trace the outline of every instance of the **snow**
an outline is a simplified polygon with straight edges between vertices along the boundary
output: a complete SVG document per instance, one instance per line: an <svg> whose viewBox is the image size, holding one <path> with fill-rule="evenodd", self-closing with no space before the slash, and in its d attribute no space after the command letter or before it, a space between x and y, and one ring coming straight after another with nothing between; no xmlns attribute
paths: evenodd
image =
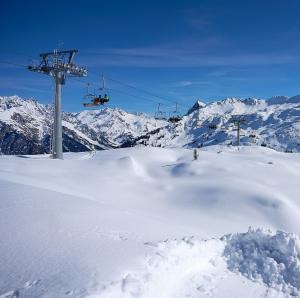
<svg viewBox="0 0 300 298"><path fill-rule="evenodd" d="M167 121L158 120L141 113L139 115L128 113L120 109L103 108L105 109L97 110L83 111L79 113L70 113L67 118L69 122L74 123L74 127L80 131L83 126L87 126L98 134L102 135L109 140L115 146L120 146L128 137L135 138L139 137L141 135L154 130L160 127L167 125Z"/></svg>
<svg viewBox="0 0 300 298"><path fill-rule="evenodd" d="M300 240L295 235L279 232L273 236L260 230L256 231L249 230L247 233L231 235L222 238L203 241L192 237L158 243L155 247L155 254L148 257L142 270L128 272L122 279L102 288L99 294L89 296L89 298L114 297L143 297L147 298L156 297L233 297L285 297L290 294L294 296L299 296L299 276L300 272L299 261L299 255L292 249L296 246L291 242ZM266 290L263 283L272 286ZM288 263L290 267L286 268L283 262ZM235 274L240 271L243 275ZM268 258L266 254L273 256ZM151 242L146 245L153 245Z"/></svg>
<svg viewBox="0 0 300 298"><path fill-rule="evenodd" d="M232 116L239 115L246 121L241 126L241 144L249 146L254 145L263 145L279 151L294 152L300 152L299 131L297 125L300 121L299 95L290 98L282 97L277 97L267 100L252 98L241 99L239 98L229 98L219 101L210 103L203 107L193 108L178 124L170 124L162 128L155 134L148 134L148 138L143 138L138 142L147 145L172 148L177 147L192 148L220 144L236 144L236 128L232 120ZM216 127L213 129L209 128L212 123Z"/></svg>
<svg viewBox="0 0 300 298"><path fill-rule="evenodd" d="M96 110L85 110L78 113L63 113L63 130L66 135L75 142L72 144L64 143L65 151L76 150L77 146L76 141L84 146L87 150L95 147L98 149L106 149L118 147L131 140L163 126L167 125L167 121L158 120L144 114L134 114L126 112L120 109L105 108ZM3 123L10 126L8 133L15 131L34 141L39 143L44 150L40 153L49 152L49 142L44 140L51 134L52 120L53 119L51 106L40 104L36 100L30 99L25 100L17 96L0 96L0 125ZM7 154L15 153L12 147L6 150ZM7 145L13 147L14 139L12 139Z"/></svg>
<svg viewBox="0 0 300 298"><path fill-rule="evenodd" d="M140 147L92 152L65 154L65 160L51 160L48 155L30 156L0 156L0 233L1 237L0 254L0 297L189 297L286 297L299 294L299 253L300 209L298 185L300 173L300 155L284 153L261 147L241 147L211 146L199 151L199 159L193 162L193 150Z"/></svg>
<svg viewBox="0 0 300 298"><path fill-rule="evenodd" d="M51 116L51 111L49 107L39 103L33 99L24 100L18 96L0 96L0 121L2 121L13 126L16 130L20 132L24 132L28 135L32 135L34 131L38 130L38 137L41 138L47 133L49 133L49 129L50 123L49 117Z"/></svg>
<svg viewBox="0 0 300 298"><path fill-rule="evenodd" d="M174 123L155 119L144 114L135 114L126 112L120 109L105 108L98 110L83 111L76 113L64 113L63 121L65 142L64 147L66 151L74 151L95 149L107 149L142 144L152 146L174 148L192 148L220 144L227 145L236 143L236 131L231 116L240 115L244 118L245 122L241 127L241 144L249 146L263 145L279 151L290 152L300 152L299 134L300 116L300 96L287 97L283 96L275 96L268 100L253 98L242 99L238 98L227 98L223 100L205 104L200 101L195 103L181 121ZM2 152L9 153L49 152L49 138L52 119L50 107L43 105L32 99L24 100L16 96L0 97L0 126L4 126L7 136L3 145L1 144ZM34 147L39 145L38 149L30 150L26 144L30 138ZM23 138L22 146L16 141L19 137ZM20 134L13 134L9 138L9 132L17 132ZM23 151L19 151L24 147Z"/></svg>
<svg viewBox="0 0 300 298"><path fill-rule="evenodd" d="M228 259L229 269L240 272L244 275L253 280L260 280L272 287L295 296L300 296L300 240L295 234L279 231L275 234L270 233L264 233L260 230L250 230L246 233L226 236L228 243L225 249L225 255Z"/></svg>

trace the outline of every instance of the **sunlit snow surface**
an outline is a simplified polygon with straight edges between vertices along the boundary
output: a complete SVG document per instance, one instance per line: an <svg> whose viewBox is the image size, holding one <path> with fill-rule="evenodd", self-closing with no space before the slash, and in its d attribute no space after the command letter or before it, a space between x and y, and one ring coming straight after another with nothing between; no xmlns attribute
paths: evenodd
<svg viewBox="0 0 300 298"><path fill-rule="evenodd" d="M218 146L199 151L199 160L193 161L192 151L183 149L133 148L87 153L65 154L65 160L52 160L47 156L20 157L0 156L0 233L1 237L0 254L0 297L224 297L283 297L300 295L300 248L298 236L300 232L300 203L299 198L300 154L282 153L259 147L224 147Z"/></svg>

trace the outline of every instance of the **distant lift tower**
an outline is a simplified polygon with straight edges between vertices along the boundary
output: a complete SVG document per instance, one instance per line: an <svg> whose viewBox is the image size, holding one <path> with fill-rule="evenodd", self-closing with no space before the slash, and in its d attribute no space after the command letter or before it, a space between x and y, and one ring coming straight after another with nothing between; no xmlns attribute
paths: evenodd
<svg viewBox="0 0 300 298"><path fill-rule="evenodd" d="M246 120L244 116L240 115L233 115L231 119L234 124L236 125L236 129L235 129L237 132L237 146L240 146L240 135L241 125L246 124Z"/></svg>
<svg viewBox="0 0 300 298"><path fill-rule="evenodd" d="M79 50L66 50L62 51L54 50L54 52L44 53L40 54L41 61L39 65L29 65L28 68L30 71L39 72L53 77L55 83L54 106L54 120L52 140L52 155L53 159L63 159L62 134L62 122L61 99L61 89L65 82L67 76L74 77L80 77L87 76L87 70L84 68L76 66L73 61L75 55Z"/></svg>

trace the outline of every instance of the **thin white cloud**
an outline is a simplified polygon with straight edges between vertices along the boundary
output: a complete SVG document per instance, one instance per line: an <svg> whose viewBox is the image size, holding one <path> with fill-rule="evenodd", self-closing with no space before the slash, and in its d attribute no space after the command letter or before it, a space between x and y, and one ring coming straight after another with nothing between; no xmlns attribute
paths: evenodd
<svg viewBox="0 0 300 298"><path fill-rule="evenodd" d="M217 54L213 46L200 47L198 46L187 47L155 47L133 48L116 48L99 50L87 51L82 54L86 57L82 57L87 65L91 67L97 67L101 66L105 67L109 66L116 67L145 67L149 68L184 67L218 67L227 66L240 67L253 66L278 65L296 63L300 61L298 57L291 55L276 53L250 53L246 54L242 53L229 53Z"/></svg>
<svg viewBox="0 0 300 298"><path fill-rule="evenodd" d="M179 87L186 87L194 85L207 85L211 83L207 81L203 81L199 80L200 81L192 80L181 80L183 81L179 81L176 85Z"/></svg>

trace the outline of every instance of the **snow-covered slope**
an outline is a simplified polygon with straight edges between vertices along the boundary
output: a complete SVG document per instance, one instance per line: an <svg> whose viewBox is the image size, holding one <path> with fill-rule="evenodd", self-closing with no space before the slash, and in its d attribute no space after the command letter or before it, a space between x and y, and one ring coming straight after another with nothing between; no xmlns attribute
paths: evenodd
<svg viewBox="0 0 300 298"><path fill-rule="evenodd" d="M155 134L151 133L139 139L136 143L141 143L147 145L166 147L198 147L216 144L236 144L236 127L232 120L232 116L238 115L242 115L245 122L242 126L241 139L241 143L245 145L263 145L281 151L300 151L300 96L290 97L279 96L281 97L274 97L269 100L264 100L252 98L245 99L231 98L216 102L210 103L205 106L197 102L187 115L179 123L170 125L161 129Z"/></svg>
<svg viewBox="0 0 300 298"><path fill-rule="evenodd" d="M114 148L122 145L141 135L145 134L166 124L166 121L158 121L143 114L136 115L128 113L119 109L113 109L107 108L102 110L86 111L78 113L64 113L63 119L63 145L65 151L87 151L93 148L100 149ZM43 105L32 99L24 100L17 96L12 96L8 97L0 97L0 152L7 154L29 154L49 152L52 117L51 107Z"/></svg>
<svg viewBox="0 0 300 298"><path fill-rule="evenodd" d="M111 297L115 298L132 297L162 297L166 298L187 297L287 297L300 294L300 246L298 237L300 232L300 206L298 185L300 177L300 155L283 153L261 147L243 147L211 146L200 149L198 161L192 161L192 150L137 147L88 153L65 153L65 160L53 160L45 156L18 157L14 156L0 156L0 233L1 237L0 254L0 297Z"/></svg>

